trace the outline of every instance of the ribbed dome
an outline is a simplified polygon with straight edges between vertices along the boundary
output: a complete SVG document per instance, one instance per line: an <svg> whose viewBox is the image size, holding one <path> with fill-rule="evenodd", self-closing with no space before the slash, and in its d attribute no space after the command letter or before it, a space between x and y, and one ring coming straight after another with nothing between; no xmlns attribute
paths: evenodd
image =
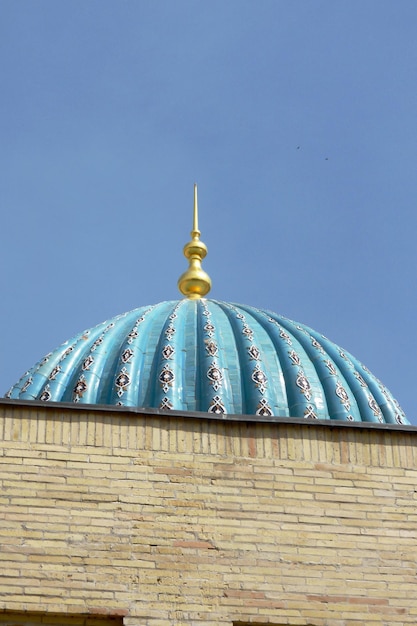
<svg viewBox="0 0 417 626"><path fill-rule="evenodd" d="M33 400L141 407L228 414L239 414L409 424L403 412L388 390L356 359L320 334L305 326L273 313L247 306L206 299L183 299L140 308L114 318L78 335L48 355L24 375L7 394L9 398Z"/></svg>

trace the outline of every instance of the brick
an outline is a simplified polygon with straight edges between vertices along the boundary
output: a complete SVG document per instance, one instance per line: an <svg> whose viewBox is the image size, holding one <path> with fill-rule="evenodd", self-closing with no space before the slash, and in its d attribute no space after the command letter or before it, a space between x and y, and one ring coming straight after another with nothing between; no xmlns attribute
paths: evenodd
<svg viewBox="0 0 417 626"><path fill-rule="evenodd" d="M200 626L241 623L331 626L391 626L417 623L417 601L415 597L416 523L417 434L395 430L349 429L301 424L251 424L152 416L66 409L37 411L1 405L4 440L0 456L0 561L3 565L0 580L1 607L18 611L63 611L125 618L125 626L166 626L173 623Z"/></svg>

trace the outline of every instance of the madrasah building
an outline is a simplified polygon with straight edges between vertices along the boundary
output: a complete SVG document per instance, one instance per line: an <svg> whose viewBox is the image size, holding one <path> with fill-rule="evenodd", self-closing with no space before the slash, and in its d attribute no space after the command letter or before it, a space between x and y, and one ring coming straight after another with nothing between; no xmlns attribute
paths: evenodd
<svg viewBox="0 0 417 626"><path fill-rule="evenodd" d="M207 250L200 238L195 188L193 231L183 251L190 265L178 282L183 299L138 308L83 332L43 358L0 401L2 449L0 457L1 502L0 515L0 624L12 626L396 626L417 623L417 428L410 425L391 393L354 357L314 330L272 312L207 298L212 282L201 266Z"/></svg>

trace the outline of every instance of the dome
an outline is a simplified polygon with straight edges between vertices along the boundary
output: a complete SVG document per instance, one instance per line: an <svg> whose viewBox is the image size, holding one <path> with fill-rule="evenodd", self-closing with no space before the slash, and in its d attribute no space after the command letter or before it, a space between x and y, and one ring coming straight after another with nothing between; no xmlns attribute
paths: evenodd
<svg viewBox="0 0 417 626"><path fill-rule="evenodd" d="M219 415L233 414L263 417L286 417L409 424L403 412L388 390L355 358L322 335L306 326L266 310L204 298L211 288L211 280L200 265L207 252L198 227L197 190L194 186L194 219L190 242L185 245L184 254L189 262L189 269L179 278L178 285L185 298L140 308L116 317L78 335L45 357L31 369L11 388L6 397L14 399L108 405L189 412L201 411Z"/></svg>
<svg viewBox="0 0 417 626"><path fill-rule="evenodd" d="M218 414L238 414L395 423L408 423L398 404L387 389L355 358L322 335L306 326L271 312L252 307L208 299L186 299L139 308L114 318L76 336L48 355L24 375L10 391L7 397L18 399L154 408L183 411L201 411Z"/></svg>

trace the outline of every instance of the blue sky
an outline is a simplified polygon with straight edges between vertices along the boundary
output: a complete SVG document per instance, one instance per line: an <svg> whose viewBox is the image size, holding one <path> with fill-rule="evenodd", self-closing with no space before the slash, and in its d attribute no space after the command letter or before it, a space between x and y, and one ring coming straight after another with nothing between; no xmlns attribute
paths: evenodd
<svg viewBox="0 0 417 626"><path fill-rule="evenodd" d="M0 312L0 389L3 393L38 359L77 332L132 308L179 297L175 282L187 266L181 252L191 229L193 182L199 185L200 227L209 252L204 266L214 281L211 297L267 308L315 328L363 361L397 397L410 420L417 425L416 401L417 143L417 5L416 1L357 0L259 0L111 0L1 0L0 11L1 96L0 101L0 202L3 228L0 261L3 288Z"/></svg>

